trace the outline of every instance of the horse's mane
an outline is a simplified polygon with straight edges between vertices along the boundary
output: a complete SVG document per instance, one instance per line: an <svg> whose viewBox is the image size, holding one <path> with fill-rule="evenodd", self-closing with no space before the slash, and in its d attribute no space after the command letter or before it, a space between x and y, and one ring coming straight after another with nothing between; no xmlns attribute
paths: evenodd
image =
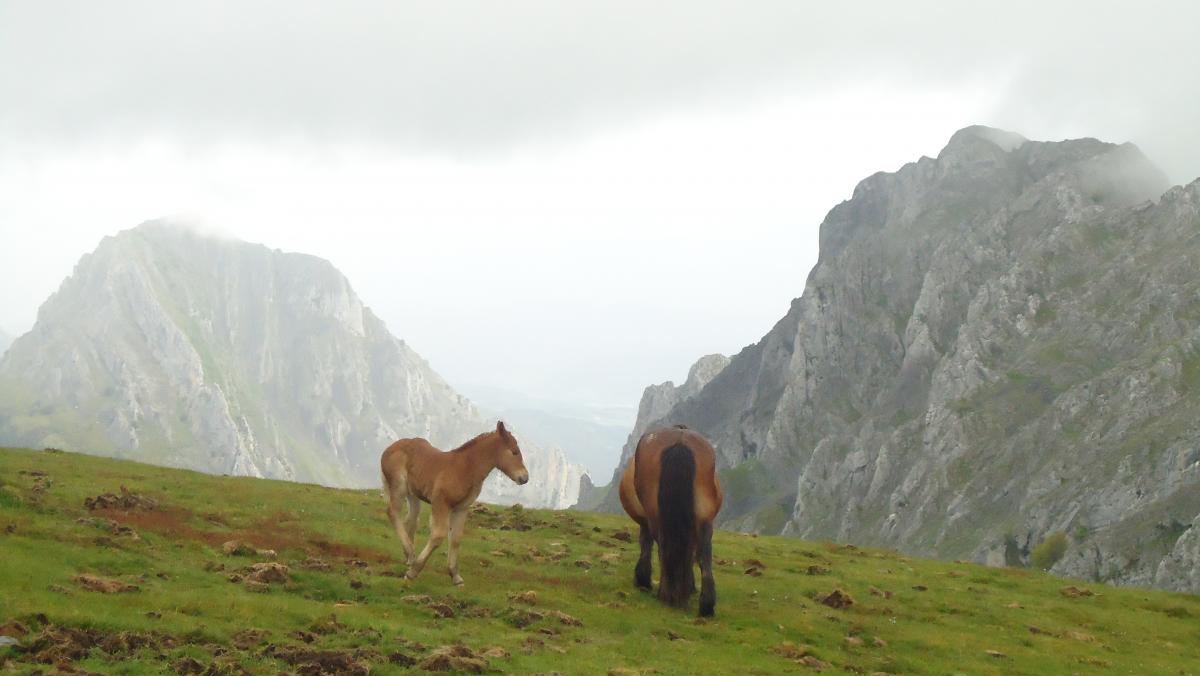
<svg viewBox="0 0 1200 676"><path fill-rule="evenodd" d="M480 434L469 440L460 446L448 452L458 452L465 451L477 444L481 442L484 438L494 433L491 430Z"/></svg>

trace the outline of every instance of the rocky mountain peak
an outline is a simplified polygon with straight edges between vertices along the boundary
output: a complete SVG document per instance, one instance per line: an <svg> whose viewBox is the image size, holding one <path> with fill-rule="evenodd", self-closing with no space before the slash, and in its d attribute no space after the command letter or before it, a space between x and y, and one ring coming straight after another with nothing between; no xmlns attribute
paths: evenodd
<svg viewBox="0 0 1200 676"><path fill-rule="evenodd" d="M990 144L1005 152L1009 152L1019 148L1028 141L1025 137L1014 132L981 125L972 125L959 130L951 136L942 154L974 146L978 141Z"/></svg>
<svg viewBox="0 0 1200 676"><path fill-rule="evenodd" d="M344 275L326 260L207 234L169 222L151 222L104 239L40 309L37 324L0 359L0 441L34 447L55 446L213 472L353 486L377 486L379 453L396 438L422 436L441 448L453 448L486 429L489 423L363 304ZM567 506L576 500L581 469L567 462L556 449L544 449L523 438L532 480L518 490L490 480L484 498L542 506Z"/></svg>
<svg viewBox="0 0 1200 676"><path fill-rule="evenodd" d="M820 227L820 259L788 313L757 342L743 350L696 394L652 411L660 420L688 424L715 442L727 492L723 526L898 548L915 553L1011 564L1027 563L1034 546L1053 533L1068 533L1069 549L1054 570L1116 583L1151 584L1195 591L1200 513L1200 433L1194 421L1200 417L1200 280L1200 207L1197 183L1174 189L1135 146L1084 139L1042 143L984 126L957 132L940 154L861 181L851 199L834 207Z"/></svg>

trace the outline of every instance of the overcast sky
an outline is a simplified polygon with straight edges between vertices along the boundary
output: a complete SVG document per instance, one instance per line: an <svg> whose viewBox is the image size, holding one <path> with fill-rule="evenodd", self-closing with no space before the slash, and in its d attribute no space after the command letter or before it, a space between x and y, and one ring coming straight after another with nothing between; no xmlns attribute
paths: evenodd
<svg viewBox="0 0 1200 676"><path fill-rule="evenodd" d="M347 274L366 303L453 383L487 385L570 402L635 406L644 384L683 378L690 363L706 352L735 352L763 335L799 294L816 255L817 228L827 209L849 196L858 179L937 152L956 129L976 122L1007 128L1039 140L1084 136L1137 143L1177 183L1200 177L1199 2L968 3L833 3L816 11L802 2L277 2L0 2L0 271L0 328L16 334L32 326L38 306L101 237L154 218L173 215L240 238L326 257Z"/></svg>

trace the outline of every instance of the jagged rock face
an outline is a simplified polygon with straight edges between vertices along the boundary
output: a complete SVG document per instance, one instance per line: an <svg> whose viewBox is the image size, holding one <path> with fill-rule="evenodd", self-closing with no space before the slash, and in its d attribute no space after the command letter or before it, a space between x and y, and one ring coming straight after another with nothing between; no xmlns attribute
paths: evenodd
<svg viewBox="0 0 1200 676"><path fill-rule="evenodd" d="M0 357L2 357L11 343L13 338L2 330L0 330Z"/></svg>
<svg viewBox="0 0 1200 676"><path fill-rule="evenodd" d="M642 435L652 427L669 424L668 416L675 408L698 394L730 364L730 358L720 354L712 354L702 357L693 364L684 383L678 387L671 381L646 387L641 399L634 427L623 446L621 458L609 485L610 489L618 485L621 473L634 452ZM619 512L621 507L615 490L607 490L601 495L591 494L591 500L586 504L581 503L581 507L613 512Z"/></svg>
<svg viewBox="0 0 1200 676"><path fill-rule="evenodd" d="M1200 509L1200 237L1200 182L1173 189L1136 149L1087 139L1050 143L1030 142L1007 132L976 127L958 131L941 154L862 181L850 200L832 209L821 228L821 258L787 315L758 343L743 350L700 393L673 406L660 420L685 423L710 436L720 452L727 495L724 525L899 548L909 552L998 563L1027 559L1031 548L1052 531L1069 533L1072 547L1053 570L1117 583L1194 585L1196 522Z"/></svg>
<svg viewBox="0 0 1200 676"><path fill-rule="evenodd" d="M205 471L352 486L377 486L379 453L396 438L420 436L443 448L454 447L487 428L477 411L363 305L343 275L323 259L198 234L179 227L153 222L105 239L95 252L84 257L62 287L41 307L36 325L0 360L0 436L10 444L58 446ZM535 488L539 477L532 466L530 488ZM543 484L559 480L546 475Z"/></svg>
<svg viewBox="0 0 1200 676"><path fill-rule="evenodd" d="M527 468L531 472L530 482L522 486L515 484L499 471L494 471L485 482L479 499L485 502L506 505L518 503L529 506L565 509L574 505L579 498L583 480L587 476L583 467L569 462L557 447L546 450L528 441L518 434L517 436Z"/></svg>

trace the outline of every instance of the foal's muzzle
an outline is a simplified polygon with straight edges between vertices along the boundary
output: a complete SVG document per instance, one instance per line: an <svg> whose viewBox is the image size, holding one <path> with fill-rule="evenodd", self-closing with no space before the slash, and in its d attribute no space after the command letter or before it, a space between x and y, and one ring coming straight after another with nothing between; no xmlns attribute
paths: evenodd
<svg viewBox="0 0 1200 676"><path fill-rule="evenodd" d="M519 485L525 485L529 480L529 475L527 471L524 471L515 478L516 483Z"/></svg>

